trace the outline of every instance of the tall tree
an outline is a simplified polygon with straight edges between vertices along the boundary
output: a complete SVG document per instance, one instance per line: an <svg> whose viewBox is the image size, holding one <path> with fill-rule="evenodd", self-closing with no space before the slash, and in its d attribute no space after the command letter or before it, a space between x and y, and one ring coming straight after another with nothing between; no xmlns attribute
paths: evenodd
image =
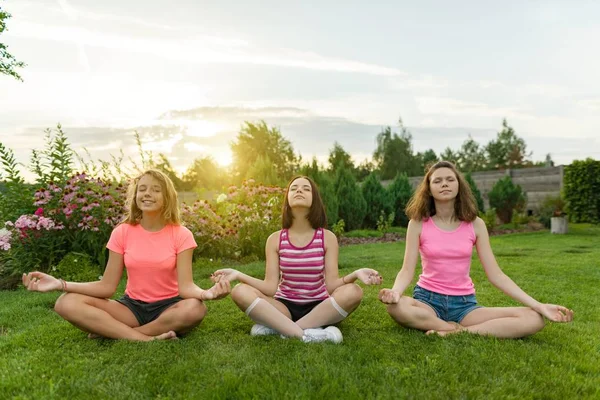
<svg viewBox="0 0 600 400"><path fill-rule="evenodd" d="M249 169L255 164L260 156L269 159L272 163L278 179L285 181L290 178L294 171L298 170L299 159L295 154L291 142L284 138L278 128L269 128L265 122L263 121L257 124L245 122L237 137L237 140L231 144L231 148L233 157L233 171L234 177L238 182L245 178Z"/></svg>
<svg viewBox="0 0 600 400"><path fill-rule="evenodd" d="M0 41L0 74L8 75L18 80L23 81L22 77L16 72L15 68L22 68L26 66L26 64L20 61L17 61L13 55L8 52L8 47ZM0 7L0 35L6 30L6 21L12 16Z"/></svg>
<svg viewBox="0 0 600 400"><path fill-rule="evenodd" d="M337 170L335 184L335 189L339 204L339 218L344 220L346 230L350 230L359 229L362 225L365 216L367 205L360 189L352 173L347 169L342 166Z"/></svg>
<svg viewBox="0 0 600 400"><path fill-rule="evenodd" d="M487 160L485 153L485 149L481 146L469 135L467 140L464 141L457 155L458 157L458 166L462 172L471 172L486 170Z"/></svg>
<svg viewBox="0 0 600 400"><path fill-rule="evenodd" d="M388 205L388 198L386 192L379 179L375 173L371 173L363 183L361 188L363 197L366 203L366 211L363 225L365 228L376 229L378 220L382 212L386 218L391 212L391 206Z"/></svg>
<svg viewBox="0 0 600 400"><path fill-rule="evenodd" d="M421 166L413 153L412 144L412 135L403 125L402 119L399 119L400 136L396 133L392 133L391 127L387 127L377 135L377 146L372 157L379 169L382 180L392 179L399 173L403 172L412 176L421 174Z"/></svg>
<svg viewBox="0 0 600 400"><path fill-rule="evenodd" d="M496 139L489 142L485 148L488 158L488 165L490 169L496 169L519 168L527 165L531 162L525 160L532 155L526 151L526 145L524 139L517 136L513 128L509 126L505 118L503 121L503 129L497 135Z"/></svg>
<svg viewBox="0 0 600 400"><path fill-rule="evenodd" d="M417 153L416 157L420 162L421 169L421 173L426 173L430 166L439 161L438 157L433 149L429 149L422 153Z"/></svg>
<svg viewBox="0 0 600 400"><path fill-rule="evenodd" d="M202 189L206 189L210 190L215 189L220 189L225 182L224 172L211 156L196 158L191 165L190 165L182 178L183 184L185 190Z"/></svg>
<svg viewBox="0 0 600 400"><path fill-rule="evenodd" d="M354 175L355 173L355 167L354 163L351 158L350 154L346 152L340 144L336 141L334 143L334 147L330 151L328 159L329 165L329 171L335 174L338 169L342 168L346 169Z"/></svg>
<svg viewBox="0 0 600 400"><path fill-rule="evenodd" d="M446 149L441 153L440 154L440 159L444 161L448 161L453 163L458 165L458 161L460 158L458 153L453 151L450 147L446 147Z"/></svg>

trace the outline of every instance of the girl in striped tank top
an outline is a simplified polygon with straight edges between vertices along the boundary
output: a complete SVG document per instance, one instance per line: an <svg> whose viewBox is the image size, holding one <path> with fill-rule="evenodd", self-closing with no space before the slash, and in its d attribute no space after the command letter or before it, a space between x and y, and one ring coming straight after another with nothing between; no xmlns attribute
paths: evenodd
<svg viewBox="0 0 600 400"><path fill-rule="evenodd" d="M407 215L411 218L407 230L404 262L392 289L381 289L379 298L387 307L388 313L400 325L444 336L464 330L472 333L503 338L519 338L534 334L544 327L544 317L554 322L570 322L573 317L573 311L558 305L540 303L528 295L507 276L500 269L493 255L486 226L483 220L477 216L477 207L469 185L453 164L442 160L431 167L406 208ZM483 308L476 303L474 286L469 275L473 246L476 246L479 258L487 276L491 283L506 294L527 307ZM423 271L411 297L401 295L413 279L419 252Z"/></svg>
<svg viewBox="0 0 600 400"><path fill-rule="evenodd" d="M255 278L233 269L220 269L213 274L213 281L218 282L224 279L231 281L237 280L242 282L232 290L232 298L238 307L257 323L252 327L251 335L278 334L288 337L296 337L308 342L329 340L338 343L342 341L342 333L334 326L327 326L340 322L358 307L362 298L362 289L354 283L357 279L366 284L380 284L382 279L377 271L365 267L340 278L338 274L338 244L336 236L325 228L327 222L324 206L316 184L308 177L300 176L292 179L287 187L283 208L282 223L283 229L271 234L266 243L266 268L264 280Z"/></svg>

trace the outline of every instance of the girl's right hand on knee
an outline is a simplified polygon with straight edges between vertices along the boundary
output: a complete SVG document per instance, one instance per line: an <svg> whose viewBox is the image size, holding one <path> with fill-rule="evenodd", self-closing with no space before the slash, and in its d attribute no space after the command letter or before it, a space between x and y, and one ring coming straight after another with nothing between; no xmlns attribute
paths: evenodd
<svg viewBox="0 0 600 400"><path fill-rule="evenodd" d="M391 289L382 289L379 293L379 299L382 303L387 304L395 304L399 302L401 296L398 292Z"/></svg>
<svg viewBox="0 0 600 400"><path fill-rule="evenodd" d="M46 292L57 290L61 290L63 286L61 281L47 274L41 272L35 271L27 274L23 274L22 279L23 284L29 291L33 291Z"/></svg>

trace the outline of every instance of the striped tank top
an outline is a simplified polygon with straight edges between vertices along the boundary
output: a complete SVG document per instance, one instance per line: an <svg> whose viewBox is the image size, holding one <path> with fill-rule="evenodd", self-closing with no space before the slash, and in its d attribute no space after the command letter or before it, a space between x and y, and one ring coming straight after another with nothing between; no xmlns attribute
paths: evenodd
<svg viewBox="0 0 600 400"><path fill-rule="evenodd" d="M316 231L310 243L304 247L300 248L293 245L289 240L288 229L283 229L280 234L279 249L280 282L275 297L301 304L327 299L329 295L326 288L324 276L325 264L324 230L320 227Z"/></svg>

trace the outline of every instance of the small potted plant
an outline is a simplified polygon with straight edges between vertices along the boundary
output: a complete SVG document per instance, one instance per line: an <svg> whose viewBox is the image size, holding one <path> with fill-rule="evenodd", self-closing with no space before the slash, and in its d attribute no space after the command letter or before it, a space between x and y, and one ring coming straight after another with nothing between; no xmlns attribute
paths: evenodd
<svg viewBox="0 0 600 400"><path fill-rule="evenodd" d="M557 197L554 203L554 210L551 219L551 233L562 234L566 234L568 229L568 223L567 214L565 211L566 205L562 197Z"/></svg>

